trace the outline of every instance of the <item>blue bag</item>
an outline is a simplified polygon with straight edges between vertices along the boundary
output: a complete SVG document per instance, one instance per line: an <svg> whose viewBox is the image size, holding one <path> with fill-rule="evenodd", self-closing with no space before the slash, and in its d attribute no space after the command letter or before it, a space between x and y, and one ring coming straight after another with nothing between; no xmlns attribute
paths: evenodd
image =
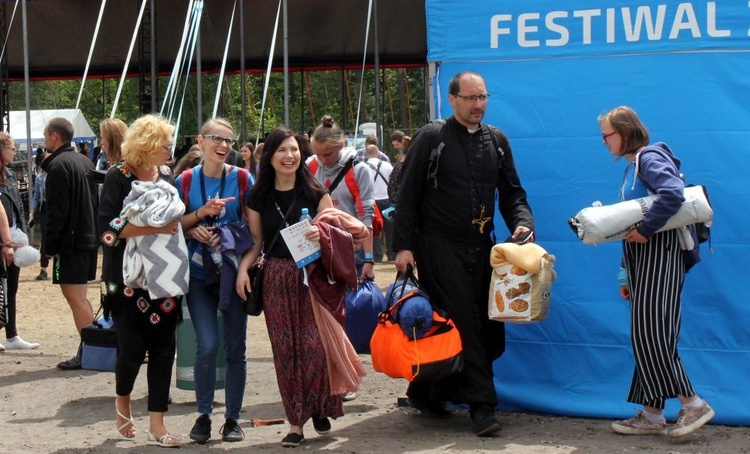
<svg viewBox="0 0 750 454"><path fill-rule="evenodd" d="M114 372L117 350L117 337L116 332L112 326L112 321L102 316L94 320L92 324L83 328L81 332L82 347L81 358L82 369L89 370Z"/></svg>
<svg viewBox="0 0 750 454"><path fill-rule="evenodd" d="M347 294L346 299L345 332L357 352L361 354L370 352L370 340L377 324L379 314L386 309L385 298L379 287L371 279L366 279L359 287L357 291Z"/></svg>

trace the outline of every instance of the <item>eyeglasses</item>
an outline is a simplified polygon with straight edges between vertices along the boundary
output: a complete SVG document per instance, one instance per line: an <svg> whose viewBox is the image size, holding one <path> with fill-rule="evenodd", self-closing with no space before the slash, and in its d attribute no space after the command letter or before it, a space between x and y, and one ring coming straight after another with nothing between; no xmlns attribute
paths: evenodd
<svg viewBox="0 0 750 454"><path fill-rule="evenodd" d="M603 132L602 137L605 142L606 142L608 137L609 137L617 133L618 132L615 131L605 134Z"/></svg>
<svg viewBox="0 0 750 454"><path fill-rule="evenodd" d="M463 99L472 103L479 101L482 103L486 103L487 102L490 95L489 94L477 95L466 96L458 94L453 95L455 96L462 99Z"/></svg>
<svg viewBox="0 0 750 454"><path fill-rule="evenodd" d="M228 145L226 146L232 147L236 141L236 139L229 138L225 138L217 135L211 134L204 134L203 137L211 139L215 144L219 145L223 142L224 142Z"/></svg>

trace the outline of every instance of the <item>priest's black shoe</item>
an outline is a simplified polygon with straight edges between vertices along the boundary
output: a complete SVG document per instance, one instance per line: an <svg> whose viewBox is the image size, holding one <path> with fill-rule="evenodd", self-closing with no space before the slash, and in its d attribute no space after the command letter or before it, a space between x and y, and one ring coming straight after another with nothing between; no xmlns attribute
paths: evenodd
<svg viewBox="0 0 750 454"><path fill-rule="evenodd" d="M453 416L453 412L445 408L444 403L436 400L430 399L409 398L412 407L418 410L425 415L437 418L448 418Z"/></svg>
<svg viewBox="0 0 750 454"><path fill-rule="evenodd" d="M492 434L501 430L500 424L494 415L494 410L492 405L484 403L472 403L470 406L470 414L473 427L473 431L477 436L484 437Z"/></svg>

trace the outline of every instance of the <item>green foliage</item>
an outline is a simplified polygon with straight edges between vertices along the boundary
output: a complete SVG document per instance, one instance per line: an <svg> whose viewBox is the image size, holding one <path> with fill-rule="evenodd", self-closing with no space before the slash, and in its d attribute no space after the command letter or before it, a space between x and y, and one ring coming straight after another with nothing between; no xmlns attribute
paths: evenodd
<svg viewBox="0 0 750 454"><path fill-rule="evenodd" d="M293 129L304 132L314 129L324 114L330 115L349 132L353 134L359 106L359 123L376 122L375 71L368 68L361 79L361 72L350 70L289 72L289 123ZM247 73L245 82L246 121L245 134L241 133L242 113L241 75L237 74L226 75L223 81L217 115L228 118L235 127L238 136L253 139L258 135L262 136L284 121L284 73L276 72L271 75L265 107L265 114L261 117L265 73ZM390 149L389 135L395 128L411 134L429 119L425 86L426 68L390 69L381 70L380 92L381 114L384 133L384 149ZM219 75L212 73L201 76L201 106L199 119L197 87L195 74L180 81L176 105L171 121L176 121L180 103L184 95L183 110L180 120L178 143L184 143L184 138L191 138L197 134L202 120L211 117ZM98 133L98 122L110 116L120 78L93 78L86 81L80 104L80 108L94 131ZM76 107L81 80L53 80L30 82L30 109L66 109ZM139 79L129 77L123 85L116 116L128 124L141 115ZM25 106L24 83L12 82L9 86L9 110L23 110ZM156 112L162 108L169 77L159 77ZM165 108L165 117L170 109ZM361 91L362 100L358 102Z"/></svg>

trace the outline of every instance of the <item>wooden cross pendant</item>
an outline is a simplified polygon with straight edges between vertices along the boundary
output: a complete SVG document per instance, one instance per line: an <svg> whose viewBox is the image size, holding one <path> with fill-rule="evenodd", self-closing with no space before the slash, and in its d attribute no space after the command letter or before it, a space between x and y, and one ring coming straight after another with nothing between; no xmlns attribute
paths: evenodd
<svg viewBox="0 0 750 454"><path fill-rule="evenodd" d="M473 225L477 226L480 233L481 234L483 234L483 232L485 225L492 219L489 217L485 217L485 206L481 204L481 211L479 217L472 220L472 225Z"/></svg>

